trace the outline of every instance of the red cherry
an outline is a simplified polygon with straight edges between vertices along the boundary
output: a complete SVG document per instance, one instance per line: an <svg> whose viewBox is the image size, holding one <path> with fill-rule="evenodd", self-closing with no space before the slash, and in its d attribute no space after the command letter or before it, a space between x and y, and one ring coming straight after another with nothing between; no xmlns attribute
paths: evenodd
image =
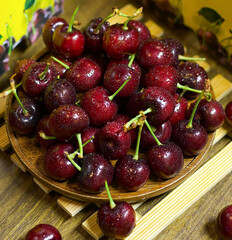
<svg viewBox="0 0 232 240"><path fill-rule="evenodd" d="M227 119L227 120L232 127L232 101L228 102L230 103L227 103L225 110L226 115Z"/></svg>
<svg viewBox="0 0 232 240"><path fill-rule="evenodd" d="M232 205L229 205L222 209L217 218L217 231L220 237L220 239L225 240L231 240L232 238Z"/></svg>

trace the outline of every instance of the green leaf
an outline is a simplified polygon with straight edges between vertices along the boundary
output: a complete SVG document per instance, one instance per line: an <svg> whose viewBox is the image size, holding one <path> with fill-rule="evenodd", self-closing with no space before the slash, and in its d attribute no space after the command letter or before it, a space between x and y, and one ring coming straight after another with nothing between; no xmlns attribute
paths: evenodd
<svg viewBox="0 0 232 240"><path fill-rule="evenodd" d="M217 25L223 24L224 20L219 13L217 13L214 9L206 7L202 7L198 13L202 16L208 21L211 23L215 23L216 21Z"/></svg>
<svg viewBox="0 0 232 240"><path fill-rule="evenodd" d="M24 7L24 11L32 7L35 1L36 0L26 0L25 3Z"/></svg>
<svg viewBox="0 0 232 240"><path fill-rule="evenodd" d="M0 40L1 40L3 36L0 34Z"/></svg>

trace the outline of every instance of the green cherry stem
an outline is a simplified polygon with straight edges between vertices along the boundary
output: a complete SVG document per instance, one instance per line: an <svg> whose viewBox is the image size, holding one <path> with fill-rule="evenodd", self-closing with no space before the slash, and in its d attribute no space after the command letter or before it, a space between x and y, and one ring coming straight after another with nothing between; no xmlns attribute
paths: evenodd
<svg viewBox="0 0 232 240"><path fill-rule="evenodd" d="M56 58L57 57L52 56L51 58L58 63L64 67L68 70L70 67L63 62Z"/></svg>
<svg viewBox="0 0 232 240"><path fill-rule="evenodd" d="M202 92L197 99L196 103L195 104L192 112L188 123L186 127L188 128L192 128L192 125L195 114L198 106L204 94L203 90Z"/></svg>
<svg viewBox="0 0 232 240"><path fill-rule="evenodd" d="M148 129L152 135L155 140L157 144L158 145L162 145L162 144L155 135L153 131L151 126L150 125L147 121L146 119L144 123L146 124L146 125Z"/></svg>
<svg viewBox="0 0 232 240"><path fill-rule="evenodd" d="M131 55L130 54L128 66L129 67L131 68L132 65L135 58L135 53Z"/></svg>
<svg viewBox="0 0 232 240"><path fill-rule="evenodd" d="M47 136L44 132L40 131L42 132L39 132L39 136L44 139L47 140L53 140L57 138L54 136Z"/></svg>
<svg viewBox="0 0 232 240"><path fill-rule="evenodd" d="M48 71L50 64L47 63L47 65L44 71L38 75L40 79L40 80L44 80L45 77Z"/></svg>
<svg viewBox="0 0 232 240"><path fill-rule="evenodd" d="M180 60L189 61L204 61L207 59L205 58L201 58L189 57L181 55L178 55L178 59Z"/></svg>
<svg viewBox="0 0 232 240"><path fill-rule="evenodd" d="M4 98L9 95L9 94L13 92L13 90L11 89L8 90L2 93L0 93L0 98ZM20 83L15 86L15 90L16 89L20 86L22 85L22 80Z"/></svg>
<svg viewBox="0 0 232 240"><path fill-rule="evenodd" d="M77 134L76 135L78 141L79 147L79 158L83 158L83 146L81 137L81 133L79 133Z"/></svg>
<svg viewBox="0 0 232 240"><path fill-rule="evenodd" d="M112 101L115 96L121 91L131 78L131 76L116 90L110 97L109 95L109 99Z"/></svg>
<svg viewBox="0 0 232 240"><path fill-rule="evenodd" d="M140 8L131 16L126 15L122 13L117 14L120 16L127 17L128 18L125 22L123 26L123 30L128 30L128 26L127 26L129 21L134 18L138 16L138 15L142 13L143 9L142 7Z"/></svg>
<svg viewBox="0 0 232 240"><path fill-rule="evenodd" d="M135 152L133 158L134 160L138 160L139 158L139 150L140 144L141 136L143 125L140 125L139 128L137 139L136 147Z"/></svg>
<svg viewBox="0 0 232 240"><path fill-rule="evenodd" d="M65 153L68 159L72 164L78 171L82 171L81 167L76 163L70 155L66 152Z"/></svg>
<svg viewBox="0 0 232 240"><path fill-rule="evenodd" d="M107 181L105 181L105 187L109 200L111 210L112 209L115 207L116 207L116 205L113 200L110 193Z"/></svg>
<svg viewBox="0 0 232 240"><path fill-rule="evenodd" d="M7 35L9 40L9 44L8 55L10 56L12 52L13 42L12 34L11 29L8 23L6 25Z"/></svg>
<svg viewBox="0 0 232 240"><path fill-rule="evenodd" d="M75 17L79 9L79 5L75 10L73 14L70 22L69 25L67 32L72 32L72 29Z"/></svg>

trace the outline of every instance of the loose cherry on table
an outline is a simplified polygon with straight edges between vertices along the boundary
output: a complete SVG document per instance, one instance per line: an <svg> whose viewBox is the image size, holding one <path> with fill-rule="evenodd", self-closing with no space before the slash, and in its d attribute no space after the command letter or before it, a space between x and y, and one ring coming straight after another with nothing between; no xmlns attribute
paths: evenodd
<svg viewBox="0 0 232 240"><path fill-rule="evenodd" d="M216 228L217 226L217 232L220 238L220 239L225 240L231 240L232 238L232 205L229 205L227 206L221 210L217 218L217 223Z"/></svg>
<svg viewBox="0 0 232 240"><path fill-rule="evenodd" d="M130 204L126 202L122 202L114 203L114 202L110 194L107 182L106 181L105 186L109 199L109 203L102 205L98 211L97 216L97 220L100 228L104 234L108 237L112 237L118 239L122 239L128 236L133 230L136 224L136 219L135 212L131 205Z"/></svg>

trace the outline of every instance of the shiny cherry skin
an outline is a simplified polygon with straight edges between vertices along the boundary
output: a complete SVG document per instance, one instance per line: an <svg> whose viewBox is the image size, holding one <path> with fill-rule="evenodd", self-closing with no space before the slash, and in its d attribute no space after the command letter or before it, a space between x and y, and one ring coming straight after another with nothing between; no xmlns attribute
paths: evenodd
<svg viewBox="0 0 232 240"><path fill-rule="evenodd" d="M33 60L34 59L21 59L23 60L18 60L16 64L15 71L17 77L13 79L18 83L22 80L23 75L28 68L37 61Z"/></svg>
<svg viewBox="0 0 232 240"><path fill-rule="evenodd" d="M86 128L89 126L89 118L85 111L81 108L73 105L62 105L55 109L54 109L49 118L49 123L51 130L53 136L57 137L60 141L68 140L75 134L80 133Z"/></svg>
<svg viewBox="0 0 232 240"><path fill-rule="evenodd" d="M208 138L208 136L206 130L200 125L194 122L193 121L192 128L188 128L187 126L189 121L187 120L181 120L174 125L173 128L171 139L178 145L179 145L183 152L186 156L194 156L199 154L204 148L207 142Z"/></svg>
<svg viewBox="0 0 232 240"><path fill-rule="evenodd" d="M131 137L129 133L128 132L124 132L123 129L122 124L121 124L117 122L109 122L105 125L97 132L96 137L96 142L99 153L100 152L108 159L113 160L121 158L126 155L129 150L131 146Z"/></svg>
<svg viewBox="0 0 232 240"><path fill-rule="evenodd" d="M113 166L110 161L106 160L103 155L95 153L91 153L86 155L85 155L80 164L82 170L78 173L77 177L78 183L83 190L89 193L97 193L102 192L105 188L105 181L107 181L110 185L112 182L113 178L114 170Z"/></svg>
<svg viewBox="0 0 232 240"><path fill-rule="evenodd" d="M173 95L176 93L177 85L177 84L179 80L179 76L178 72L173 66L169 65L160 65L149 69L147 73L145 75L141 82L144 87L157 86L165 88L167 90Z"/></svg>
<svg viewBox="0 0 232 240"><path fill-rule="evenodd" d="M232 101L228 102L230 103L227 103L225 110L227 120L232 127Z"/></svg>
<svg viewBox="0 0 232 240"><path fill-rule="evenodd" d="M48 149L44 161L44 168L47 175L54 180L59 181L65 181L73 177L77 172L77 170L68 159L66 155L66 153L71 153L75 151L75 149L73 145L66 143L61 143L54 145Z"/></svg>
<svg viewBox="0 0 232 240"><path fill-rule="evenodd" d="M81 101L81 106L87 113L89 117L91 125L96 126L101 126L108 122L108 121L112 121L116 114L117 114L118 108L117 104L109 99L109 94L108 90L104 89L104 88L100 86L95 88L94 88L85 93Z"/></svg>
<svg viewBox="0 0 232 240"><path fill-rule="evenodd" d="M220 239L225 240L231 240L232 238L232 205L229 205L222 209L217 218L217 232L220 237Z"/></svg>
<svg viewBox="0 0 232 240"><path fill-rule="evenodd" d="M68 24L65 19L58 17L55 16L48 19L43 28L42 35L43 40L45 44L49 50L53 50L53 35L56 28L61 25L65 25L67 26Z"/></svg>
<svg viewBox="0 0 232 240"><path fill-rule="evenodd" d="M103 20L100 16L99 18L92 19L85 29L84 29L83 33L85 37L85 49L90 52L99 53L100 53L104 50L102 48L103 42L103 37L104 33L109 26L110 26L109 22L105 21L101 26L97 32L95 32L95 30L101 22Z"/></svg>
<svg viewBox="0 0 232 240"><path fill-rule="evenodd" d="M62 105L69 104L74 105L76 101L76 91L73 85L68 81L64 79L57 79L53 81L46 87L44 94L44 103L46 108L48 112L52 112L55 108L57 108Z"/></svg>
<svg viewBox="0 0 232 240"><path fill-rule="evenodd" d="M121 59L128 56L128 54L137 52L139 45L139 33L133 26L129 25L128 24L128 29L126 30L123 29L123 24L114 24L107 28L103 36L103 48L106 52L109 57L115 59Z"/></svg>
<svg viewBox="0 0 232 240"><path fill-rule="evenodd" d="M49 115L45 115L47 116L42 117L39 121L36 127L36 137L38 141L39 144L43 147L47 149L56 144L57 143L57 139L45 139L41 137L39 133L42 132L47 136L52 136L51 130L49 124Z"/></svg>
<svg viewBox="0 0 232 240"><path fill-rule="evenodd" d="M155 128L154 129L154 133L155 135L161 143L167 143L169 140L171 136L172 130L172 126L170 122L171 121L168 121ZM144 149L148 149L152 147L153 146L157 145L157 144L154 138L146 126L144 126L142 130L141 137L141 141L140 143L142 148Z"/></svg>
<svg viewBox="0 0 232 240"><path fill-rule="evenodd" d="M42 96L47 85L51 82L56 79L58 75L57 74L56 70L51 66L50 65L46 73L46 71L47 63L43 62L38 62L33 64L26 70L26 71L23 76L22 83L23 88L27 95L31 96L32 97L37 97ZM46 74L44 76L43 73L45 70Z"/></svg>
<svg viewBox="0 0 232 240"><path fill-rule="evenodd" d="M46 239L53 240L62 240L61 234L60 233L54 226L47 224L39 224L37 225L31 229L30 229L26 235L25 240L48 240Z"/></svg>
<svg viewBox="0 0 232 240"><path fill-rule="evenodd" d="M147 155L147 159L152 172L156 174L159 177L163 179L169 179L175 177L182 169L184 165L184 157L180 147L174 143L173 142L169 142L166 144L152 147L148 152Z"/></svg>
<svg viewBox="0 0 232 240"><path fill-rule="evenodd" d="M117 184L122 187L129 191L136 191L144 185L148 179L150 175L150 169L145 159L140 158L137 160L133 159L133 156L129 155L127 155L117 161L115 167L115 179Z"/></svg>
<svg viewBox="0 0 232 240"><path fill-rule="evenodd" d="M183 120L185 119L188 106L188 101L183 97L182 96L179 100L179 96L180 98L179 94L176 93L174 96L175 102L175 106L174 111L170 119L169 120L172 125L175 125L178 121Z"/></svg>
<svg viewBox="0 0 232 240"><path fill-rule="evenodd" d="M129 203L125 202L118 202L112 210L109 203L108 203L100 207L97 214L97 218L99 226L104 234L108 237L112 237L118 239L122 239L128 236L133 230L136 224L136 219L135 212L131 205Z"/></svg>
<svg viewBox="0 0 232 240"><path fill-rule="evenodd" d="M85 39L83 34L78 30L73 28L71 32L68 32L68 26L66 25L61 25L56 28L53 35L53 46L56 52L57 53L63 57L69 59L75 59L81 55L83 53L85 44Z"/></svg>
<svg viewBox="0 0 232 240"><path fill-rule="evenodd" d="M77 92L85 92L97 86L101 79L102 75L102 70L101 68L96 62L89 58L84 57L80 57L82 58L77 59L66 72L65 75L66 80L70 81L74 86L76 88Z"/></svg>
<svg viewBox="0 0 232 240"><path fill-rule="evenodd" d="M83 145L86 141L88 141L92 136L93 138L99 129L94 127L89 126L91 127L86 128L84 131L82 131L81 135ZM97 152L95 141L94 137L88 144L83 147L83 150L84 154L95 153Z"/></svg>
<svg viewBox="0 0 232 240"><path fill-rule="evenodd" d="M141 92L137 92L133 94L132 94L130 98L129 98L125 104L126 105L125 107L125 111L128 116L133 117L137 115L138 115L140 110L145 109L145 107L143 101L141 101L142 92L141 94Z"/></svg>
<svg viewBox="0 0 232 240"><path fill-rule="evenodd" d="M17 101L15 100L10 109L8 118L9 124L13 130L17 133L22 134L29 134L33 133L39 120L41 116L41 108L37 101L35 99L25 96L19 99L21 100L21 101L26 110L28 111L28 115L24 115L23 110Z"/></svg>

